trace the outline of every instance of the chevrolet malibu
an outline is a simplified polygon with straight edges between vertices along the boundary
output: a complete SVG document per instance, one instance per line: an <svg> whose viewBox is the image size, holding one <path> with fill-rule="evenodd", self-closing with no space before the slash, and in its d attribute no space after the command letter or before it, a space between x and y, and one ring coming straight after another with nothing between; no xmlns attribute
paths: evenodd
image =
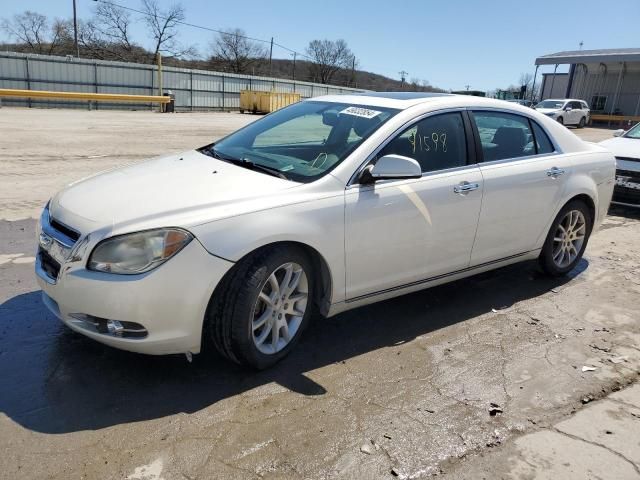
<svg viewBox="0 0 640 480"><path fill-rule="evenodd" d="M615 157L600 146L583 142L566 128L539 112L512 103L468 96L403 92L321 97L297 103L267 116L214 143L182 154L162 157L101 174L72 184L51 198L40 219L36 272L45 303L69 328L112 347L149 354L194 354L210 346L235 362L257 368L269 367L290 352L312 317L324 318L360 306L534 258L548 275L565 275L580 261L591 233L602 221L611 199L615 175Z"/></svg>

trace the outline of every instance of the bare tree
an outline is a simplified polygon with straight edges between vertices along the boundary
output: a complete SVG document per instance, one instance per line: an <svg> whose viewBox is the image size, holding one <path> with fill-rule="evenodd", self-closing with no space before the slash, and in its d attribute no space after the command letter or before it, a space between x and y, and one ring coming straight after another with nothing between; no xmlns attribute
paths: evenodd
<svg viewBox="0 0 640 480"><path fill-rule="evenodd" d="M245 32L241 29L237 28L226 30L217 36L211 44L213 59L220 63L225 70L235 73L244 73L248 71L250 66L263 59L268 55L266 49L258 43L247 38Z"/></svg>
<svg viewBox="0 0 640 480"><path fill-rule="evenodd" d="M178 25L185 20L185 9L181 4L177 3L164 10L159 7L157 0L142 0L142 9L145 14L144 21L154 42L153 58L156 58L159 52L163 52L178 57L195 55L195 47L181 47L177 41L178 31Z"/></svg>
<svg viewBox="0 0 640 480"><path fill-rule="evenodd" d="M342 68L349 68L354 60L354 56L344 40L340 39L336 41L326 40L314 40L310 42L306 50L309 56L312 60L310 67L310 71L314 78L324 84L329 83L335 74Z"/></svg>
<svg viewBox="0 0 640 480"><path fill-rule="evenodd" d="M1 26L4 31L18 43L24 44L31 52L41 54L51 54L57 51L68 36L68 26L66 22L59 20L55 20L52 25L45 15L28 10L23 13L14 15L11 20L3 20Z"/></svg>
<svg viewBox="0 0 640 480"><path fill-rule="evenodd" d="M115 4L107 3L99 3L95 12L95 17L87 27L92 27L104 37L107 41L125 52L131 52L134 46L131 37L130 29L132 21L130 13Z"/></svg>

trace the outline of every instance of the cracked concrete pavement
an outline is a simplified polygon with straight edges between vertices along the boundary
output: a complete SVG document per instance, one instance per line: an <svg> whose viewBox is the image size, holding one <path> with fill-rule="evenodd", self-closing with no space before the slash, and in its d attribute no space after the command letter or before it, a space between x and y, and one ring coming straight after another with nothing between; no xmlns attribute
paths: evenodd
<svg viewBox="0 0 640 480"><path fill-rule="evenodd" d="M0 128L11 133L0 140L0 164L11 176L0 178L0 444L0 478L130 478L134 479L233 478L424 478L436 474L460 478L562 478L553 472L564 472L557 453L548 449L551 437L567 438L567 450L601 465L611 465L600 478L621 478L638 473L637 417L628 418L618 411L626 401L626 412L637 412L635 390L622 388L636 381L640 364L640 290L640 215L630 210L613 210L600 231L592 237L585 258L568 278L552 279L541 276L529 262L359 309L312 325L293 354L273 369L255 374L212 356L197 356L191 365L182 356L148 357L107 348L66 329L43 307L32 270L35 218L44 201L67 181L128 160L201 145L255 117L232 114L157 115L147 112L74 112L2 108ZM594 430L581 417L605 416L613 435ZM627 459L635 468L622 470Z"/></svg>

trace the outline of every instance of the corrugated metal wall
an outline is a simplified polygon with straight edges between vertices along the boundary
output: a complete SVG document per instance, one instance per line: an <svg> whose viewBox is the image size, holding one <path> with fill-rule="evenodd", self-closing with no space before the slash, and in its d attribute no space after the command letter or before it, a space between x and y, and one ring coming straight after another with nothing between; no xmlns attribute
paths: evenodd
<svg viewBox="0 0 640 480"><path fill-rule="evenodd" d="M624 70L620 63L599 64L591 63L577 65L572 85L571 96L586 100L594 111L596 106L592 104L595 96L603 97L604 107L599 112L627 115L640 115L640 63L626 63Z"/></svg>
<svg viewBox="0 0 640 480"><path fill-rule="evenodd" d="M0 54L0 88L128 94L157 94L157 67L153 65L81 59L65 57L5 52ZM171 90L176 96L176 110L228 110L239 109L239 91L245 89L300 93L303 99L321 95L360 92L364 90L272 78L169 67L163 67L163 90ZM88 108L89 102L8 99L3 99L4 104L47 107L67 107ZM100 102L92 108L140 109L153 108L151 104L128 104Z"/></svg>

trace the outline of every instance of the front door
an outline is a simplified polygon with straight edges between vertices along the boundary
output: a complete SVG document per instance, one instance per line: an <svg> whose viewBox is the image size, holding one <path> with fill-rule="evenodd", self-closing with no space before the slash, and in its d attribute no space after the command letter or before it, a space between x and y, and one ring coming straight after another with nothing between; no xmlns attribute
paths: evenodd
<svg viewBox="0 0 640 480"><path fill-rule="evenodd" d="M424 280L442 274L466 268L469 264L482 199L483 183L479 167L469 161L467 136L463 116L459 111L428 116L417 122L392 139L377 155L373 161L388 153L413 157L422 167L423 177L419 179L382 181L372 185L352 185L347 189L345 197L345 250L347 301Z"/></svg>

